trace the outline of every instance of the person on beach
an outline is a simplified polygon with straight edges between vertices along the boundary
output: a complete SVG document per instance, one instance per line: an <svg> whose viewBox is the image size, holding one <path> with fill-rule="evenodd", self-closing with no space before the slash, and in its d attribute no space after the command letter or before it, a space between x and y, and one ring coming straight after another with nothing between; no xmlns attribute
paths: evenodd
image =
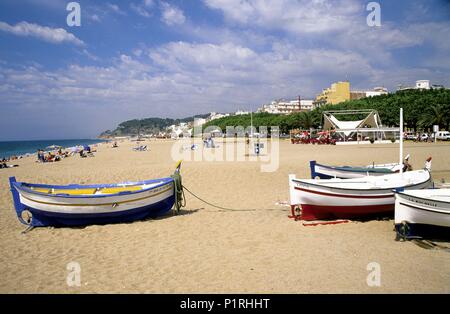
<svg viewBox="0 0 450 314"><path fill-rule="evenodd" d="M37 152L38 162L45 162L44 152L40 149L39 148Z"/></svg>

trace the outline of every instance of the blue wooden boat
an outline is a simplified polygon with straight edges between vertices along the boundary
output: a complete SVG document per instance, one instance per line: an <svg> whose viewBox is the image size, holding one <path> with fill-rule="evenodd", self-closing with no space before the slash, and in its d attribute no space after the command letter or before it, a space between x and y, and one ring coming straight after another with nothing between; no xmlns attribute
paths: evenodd
<svg viewBox="0 0 450 314"><path fill-rule="evenodd" d="M51 185L17 182L15 177L10 177L10 185L17 217L21 223L32 226L69 226L126 222L164 215L174 206L179 209L182 194L182 190L180 170L181 162L177 166L174 175L165 178L136 182L128 182L116 184L84 185L73 184L69 185Z"/></svg>

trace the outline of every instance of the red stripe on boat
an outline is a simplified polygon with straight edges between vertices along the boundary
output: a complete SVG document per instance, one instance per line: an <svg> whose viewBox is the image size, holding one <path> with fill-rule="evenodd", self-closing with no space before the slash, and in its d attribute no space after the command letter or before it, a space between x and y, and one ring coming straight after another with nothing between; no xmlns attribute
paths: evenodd
<svg viewBox="0 0 450 314"><path fill-rule="evenodd" d="M393 193L388 195L365 195L367 196L361 195L346 195L329 193L311 190L295 187L296 190L298 190L310 193L322 195L337 197L348 198L368 199L390 198L393 197Z"/></svg>
<svg viewBox="0 0 450 314"><path fill-rule="evenodd" d="M348 219L361 217L371 215L387 213L393 213L395 206L394 202L390 204L373 205L353 206L337 206L315 205L308 205L310 204L301 205L301 219L307 221L315 220L336 219Z"/></svg>

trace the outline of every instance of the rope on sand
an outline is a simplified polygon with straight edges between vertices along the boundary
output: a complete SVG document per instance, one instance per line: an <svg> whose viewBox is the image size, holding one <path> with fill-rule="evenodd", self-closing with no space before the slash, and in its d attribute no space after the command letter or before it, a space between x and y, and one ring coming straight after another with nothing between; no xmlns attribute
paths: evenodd
<svg viewBox="0 0 450 314"><path fill-rule="evenodd" d="M233 208L229 208L214 204L200 197L191 191L184 185L183 184L183 189L184 189L195 198L208 205L212 207L220 209L223 211L252 211L271 210L275 210L279 211L280 209L271 208L261 209L243 209Z"/></svg>

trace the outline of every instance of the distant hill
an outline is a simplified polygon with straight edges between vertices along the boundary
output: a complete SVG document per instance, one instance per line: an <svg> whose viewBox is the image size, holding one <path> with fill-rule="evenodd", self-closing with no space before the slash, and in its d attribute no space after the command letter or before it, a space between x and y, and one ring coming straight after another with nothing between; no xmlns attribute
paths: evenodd
<svg viewBox="0 0 450 314"><path fill-rule="evenodd" d="M206 118L211 114L202 114L184 118L180 119L162 118L153 117L149 118L141 119L136 119L125 121L119 124L116 129L112 130L107 130L101 133L98 137L101 138L106 138L118 136L135 136L139 134L139 130L141 134L155 134L161 131L164 131L168 126L184 122L188 122L192 121L196 118Z"/></svg>

